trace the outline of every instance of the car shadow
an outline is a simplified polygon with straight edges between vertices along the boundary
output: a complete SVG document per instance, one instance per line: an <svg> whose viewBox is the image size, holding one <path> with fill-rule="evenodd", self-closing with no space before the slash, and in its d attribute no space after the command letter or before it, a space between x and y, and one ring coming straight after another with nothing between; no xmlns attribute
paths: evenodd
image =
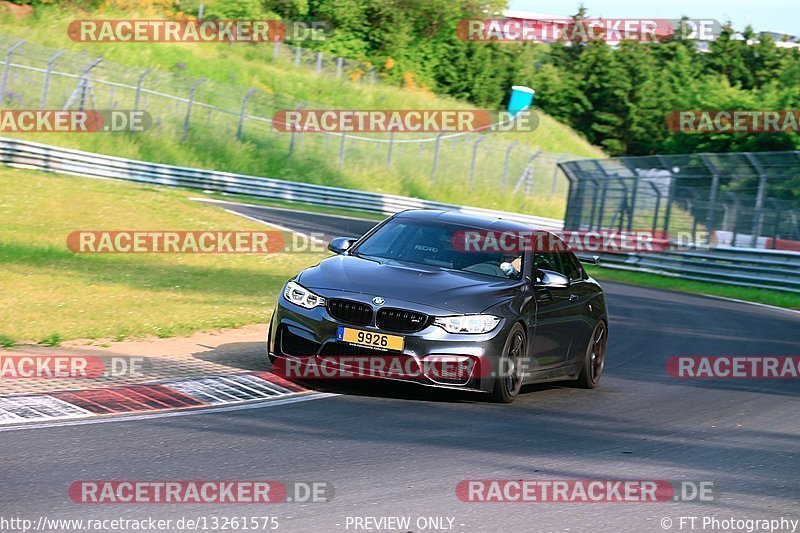
<svg viewBox="0 0 800 533"><path fill-rule="evenodd" d="M460 403L467 402L485 402L490 401L489 395L484 393L445 389L385 379L356 378L344 379L291 380L309 389L322 392L364 397L387 398L413 401L450 402ZM272 364L267 360L264 342L243 342L223 344L210 350L194 353L193 357L200 360L230 367L232 371L262 372L272 370ZM565 383L544 383L524 386L520 394L528 394L565 387Z"/></svg>
<svg viewBox="0 0 800 533"><path fill-rule="evenodd" d="M193 353L192 357L204 361L226 366L231 368L232 372L239 371L267 371L271 369L271 365L267 359L265 346L265 342L238 342L222 344L209 350Z"/></svg>

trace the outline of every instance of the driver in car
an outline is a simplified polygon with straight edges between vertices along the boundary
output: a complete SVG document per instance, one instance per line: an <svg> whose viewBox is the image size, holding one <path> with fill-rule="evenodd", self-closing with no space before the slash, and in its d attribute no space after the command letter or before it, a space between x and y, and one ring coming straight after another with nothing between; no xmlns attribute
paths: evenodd
<svg viewBox="0 0 800 533"><path fill-rule="evenodd" d="M522 266L522 254L515 256L509 256L503 257L503 262L499 265L501 270L505 273L507 277L511 278L515 278L519 276L521 271Z"/></svg>

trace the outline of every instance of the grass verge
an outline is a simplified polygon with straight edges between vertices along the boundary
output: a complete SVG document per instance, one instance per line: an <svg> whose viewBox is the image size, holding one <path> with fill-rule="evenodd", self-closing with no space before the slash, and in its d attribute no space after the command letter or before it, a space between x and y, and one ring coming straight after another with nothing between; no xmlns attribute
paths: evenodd
<svg viewBox="0 0 800 533"><path fill-rule="evenodd" d="M601 281L613 281L642 286L690 293L711 295L759 303L792 309L800 309L800 295L770 290L700 282L641 272L637 272L606 268L588 265L586 269L591 276Z"/></svg>
<svg viewBox="0 0 800 533"><path fill-rule="evenodd" d="M300 270L319 261L326 255L317 253L253 255L217 254L74 254L66 248L67 234L77 230L263 230L266 226L228 213L219 208L187 200L198 192L150 187L130 183L0 168L0 298L4 303L0 323L0 344L7 346L13 342L32 341L50 345L73 339L120 339L153 335L165 337L268 321L282 284Z"/></svg>

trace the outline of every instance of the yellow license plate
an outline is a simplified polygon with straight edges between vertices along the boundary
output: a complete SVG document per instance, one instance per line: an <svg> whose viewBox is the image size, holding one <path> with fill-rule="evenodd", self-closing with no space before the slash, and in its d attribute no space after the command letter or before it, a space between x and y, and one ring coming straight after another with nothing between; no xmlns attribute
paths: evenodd
<svg viewBox="0 0 800 533"><path fill-rule="evenodd" d="M404 348L404 337L360 330L339 326L337 333L337 339L351 344L389 351L402 351Z"/></svg>

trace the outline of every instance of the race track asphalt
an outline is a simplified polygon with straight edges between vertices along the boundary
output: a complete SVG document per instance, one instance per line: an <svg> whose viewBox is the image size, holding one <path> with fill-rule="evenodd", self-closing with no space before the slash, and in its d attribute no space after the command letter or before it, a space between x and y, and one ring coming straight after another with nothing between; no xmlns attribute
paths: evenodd
<svg viewBox="0 0 800 533"><path fill-rule="evenodd" d="M800 314L706 297L606 283L611 333L602 387L589 391L562 384L529 386L512 405L489 404L474 396L391 383L335 385L336 396L286 405L142 420L127 420L0 432L2 456L0 518L55 519L120 518L177 520L183 517L277 517L280 531L379 531L354 527L356 517L411 517L410 531L423 531L421 517L451 517L453 529L428 529L434 531L494 532L519 531L691 531L687 517L698 517L694 531L703 531L701 519L800 519L800 380L691 380L671 378L664 369L669 357L679 355L800 355ZM335 487L335 497L327 503L219 506L215 505L77 505L70 500L66 490L75 480L233 480L326 481ZM455 485L466 479L621 479L713 482L714 501L650 503L465 503L456 498ZM321 231L328 236L359 234L375 223L266 208L225 205L230 209L303 232ZM253 343L252 351L263 352L261 343Z"/></svg>

